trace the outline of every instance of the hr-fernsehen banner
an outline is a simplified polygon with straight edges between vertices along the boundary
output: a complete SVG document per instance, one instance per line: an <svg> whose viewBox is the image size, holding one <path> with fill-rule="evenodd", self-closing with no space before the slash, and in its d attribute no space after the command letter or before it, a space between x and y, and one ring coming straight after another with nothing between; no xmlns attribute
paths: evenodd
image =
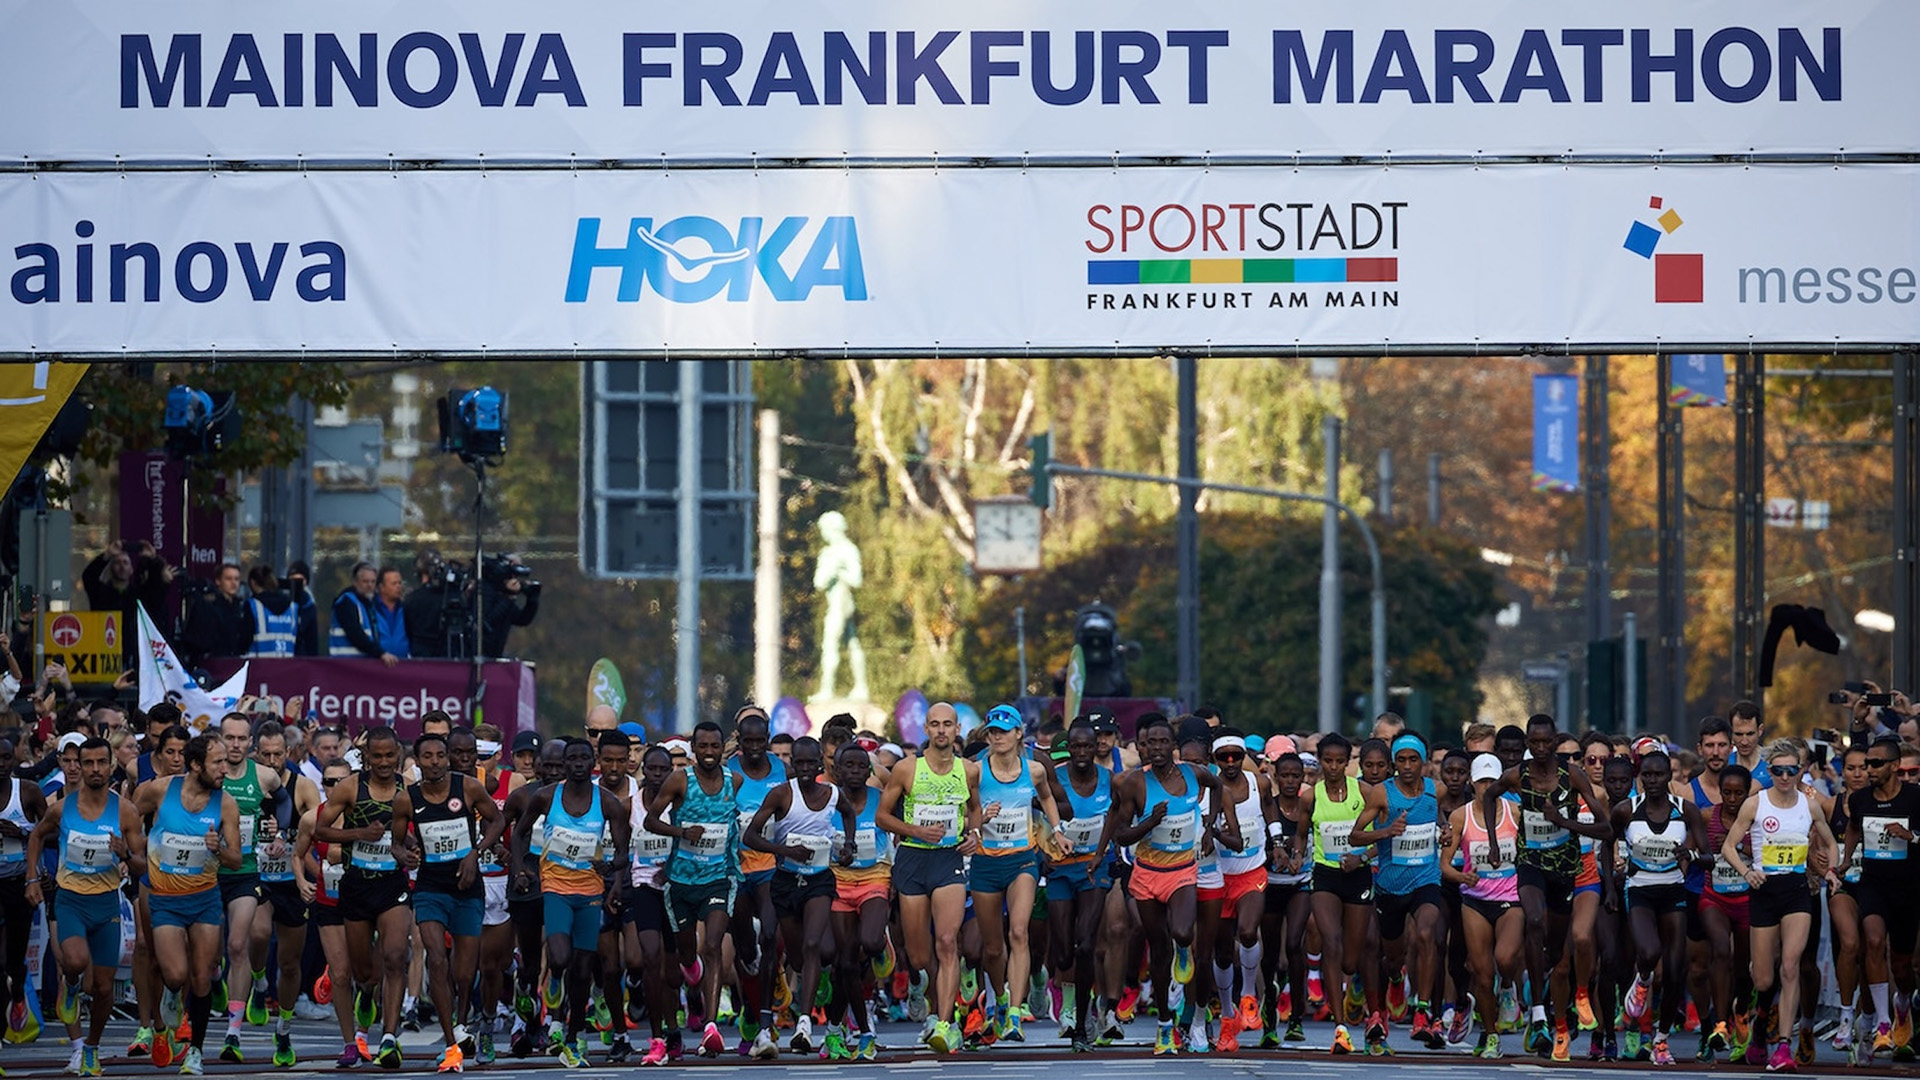
<svg viewBox="0 0 1920 1080"><path fill-rule="evenodd" d="M1544 492L1570 492L1578 490L1579 471L1578 442L1578 378L1572 375L1554 374L1536 374L1533 379L1534 432L1532 490Z"/></svg>
<svg viewBox="0 0 1920 1080"><path fill-rule="evenodd" d="M1403 348L1737 351L1750 342L1804 347L1920 341L1920 167L1505 167L1138 169L696 170L643 173L536 171L45 174L0 177L0 353L489 351L494 352L977 352Z"/></svg>
<svg viewBox="0 0 1920 1080"><path fill-rule="evenodd" d="M735 3L437 0L304 4L222 0L157 5L149 0L0 0L0 146L16 160L464 159L633 160L842 158L1374 155L1871 153L1920 151L1919 5L1910 0L1620 0L1541 3L1536 0L1284 0L1267 4L1228 0L981 0L909 5L872 0L745 0Z"/></svg>

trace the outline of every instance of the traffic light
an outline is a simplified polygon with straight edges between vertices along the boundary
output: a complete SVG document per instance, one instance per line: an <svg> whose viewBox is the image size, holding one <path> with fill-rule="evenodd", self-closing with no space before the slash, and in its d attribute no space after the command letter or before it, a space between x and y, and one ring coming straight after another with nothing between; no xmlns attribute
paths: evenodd
<svg viewBox="0 0 1920 1080"><path fill-rule="evenodd" d="M1046 470L1050 459L1050 431L1030 436L1029 445L1031 458L1030 475L1030 499L1037 506L1043 509L1049 508L1051 503L1051 479Z"/></svg>

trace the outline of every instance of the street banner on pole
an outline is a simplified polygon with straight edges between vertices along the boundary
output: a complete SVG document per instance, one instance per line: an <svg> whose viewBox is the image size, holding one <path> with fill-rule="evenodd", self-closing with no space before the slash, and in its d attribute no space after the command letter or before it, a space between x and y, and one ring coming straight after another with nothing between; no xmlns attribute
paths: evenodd
<svg viewBox="0 0 1920 1080"><path fill-rule="evenodd" d="M1724 407L1728 402L1727 383L1724 354L1684 354L1673 356L1671 364L1672 384L1668 389L1670 403L1677 406L1696 407Z"/></svg>
<svg viewBox="0 0 1920 1080"><path fill-rule="evenodd" d="M1534 427L1532 489L1543 492L1572 492L1578 490L1579 471L1578 376L1559 374L1536 374L1533 378L1533 407Z"/></svg>

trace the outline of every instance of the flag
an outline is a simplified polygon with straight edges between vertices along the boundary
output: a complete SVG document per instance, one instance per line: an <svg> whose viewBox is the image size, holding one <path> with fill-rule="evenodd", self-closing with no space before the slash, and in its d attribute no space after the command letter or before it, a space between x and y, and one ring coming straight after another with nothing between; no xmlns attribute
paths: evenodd
<svg viewBox="0 0 1920 1080"><path fill-rule="evenodd" d="M66 402L89 366L84 363L40 362L0 364L0 489L10 484L18 474L44 433Z"/></svg>
<svg viewBox="0 0 1920 1080"><path fill-rule="evenodd" d="M1081 645L1075 644L1071 653L1064 681L1065 693L1065 717L1069 722L1079 715L1087 679L1085 655Z"/></svg>
<svg viewBox="0 0 1920 1080"><path fill-rule="evenodd" d="M1689 407L1721 407L1727 405L1729 399L1726 387L1725 357L1721 354L1676 354L1671 357L1671 384L1668 388L1670 405Z"/></svg>
<svg viewBox="0 0 1920 1080"><path fill-rule="evenodd" d="M1571 375L1539 374L1533 377L1534 432L1532 490L1543 492L1574 492L1579 488L1578 421L1578 378Z"/></svg>
<svg viewBox="0 0 1920 1080"><path fill-rule="evenodd" d="M202 731L235 708L245 691L250 665L243 664L236 673L220 686L210 691L201 689L178 660L171 646L157 630L144 606L140 604L138 634L138 674L139 708L144 711L168 700L179 707L190 730Z"/></svg>

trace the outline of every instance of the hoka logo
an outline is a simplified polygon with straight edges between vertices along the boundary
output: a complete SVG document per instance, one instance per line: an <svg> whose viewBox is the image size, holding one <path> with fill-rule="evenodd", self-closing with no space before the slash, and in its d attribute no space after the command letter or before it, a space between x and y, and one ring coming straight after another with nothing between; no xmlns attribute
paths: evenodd
<svg viewBox="0 0 1920 1080"><path fill-rule="evenodd" d="M729 303L751 300L756 277L776 301L805 301L816 287L838 288L846 301L865 301L867 297L855 219L850 216L829 216L810 228L811 218L798 216L783 217L769 232L762 217L743 218L735 231L709 217L688 216L673 219L655 228L652 218L631 218L621 245L601 247L601 218L579 218L565 296L567 303L583 303L589 298L594 270L618 270L617 301L638 302L644 284L662 298L677 303L699 303L724 294ZM787 269L802 237L811 234L793 269Z"/></svg>

